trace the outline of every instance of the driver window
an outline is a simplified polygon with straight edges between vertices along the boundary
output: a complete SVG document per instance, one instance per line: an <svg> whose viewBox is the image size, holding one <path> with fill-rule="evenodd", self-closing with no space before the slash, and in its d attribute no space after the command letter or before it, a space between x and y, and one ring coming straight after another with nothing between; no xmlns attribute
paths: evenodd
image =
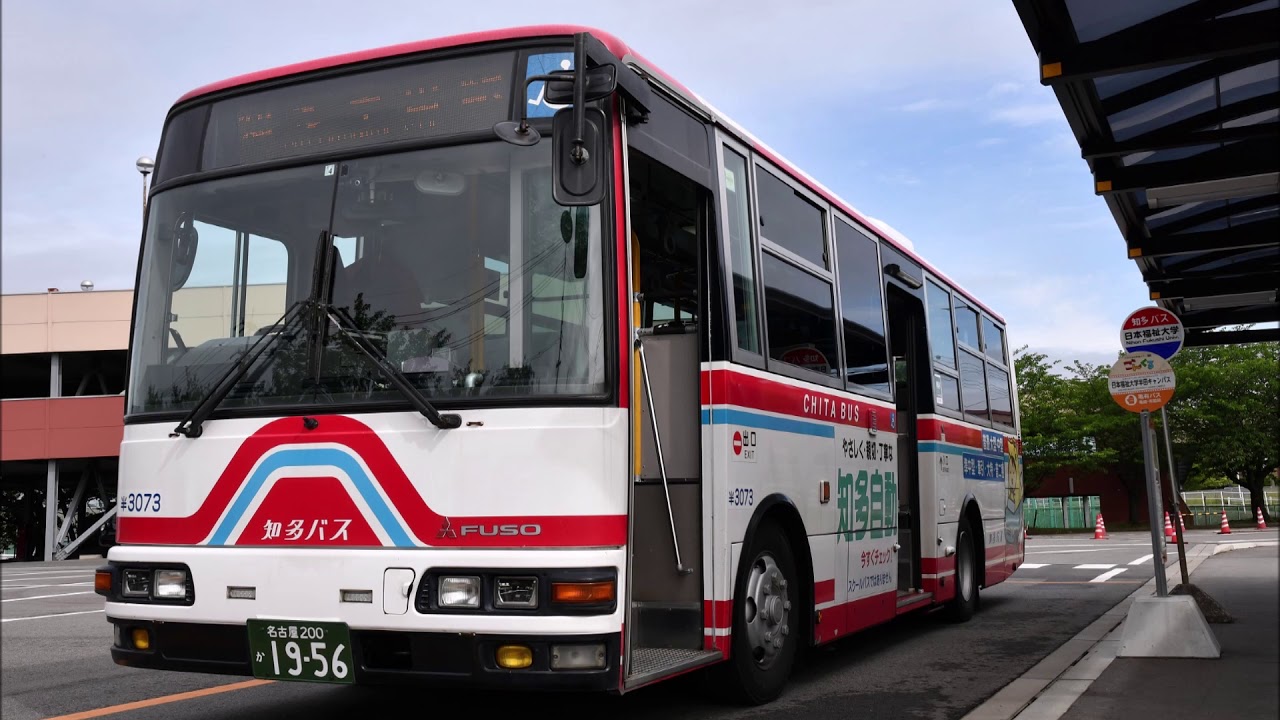
<svg viewBox="0 0 1280 720"><path fill-rule="evenodd" d="M251 336L259 329L272 323L284 312L288 274L288 251L281 242L196 220L192 225L199 235L195 253L190 262L190 272L183 286L173 293L171 311L177 318L171 325L187 347L193 347L212 339ZM171 332L168 342L171 348L177 347L177 340Z"/></svg>

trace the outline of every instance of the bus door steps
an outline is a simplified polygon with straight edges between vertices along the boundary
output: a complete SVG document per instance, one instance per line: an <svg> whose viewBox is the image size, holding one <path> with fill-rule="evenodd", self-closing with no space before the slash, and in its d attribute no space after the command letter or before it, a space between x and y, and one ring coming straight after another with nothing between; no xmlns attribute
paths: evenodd
<svg viewBox="0 0 1280 720"><path fill-rule="evenodd" d="M674 672L700 666L723 656L717 651L670 648L633 648L627 683L629 687L642 684L647 680L666 676Z"/></svg>

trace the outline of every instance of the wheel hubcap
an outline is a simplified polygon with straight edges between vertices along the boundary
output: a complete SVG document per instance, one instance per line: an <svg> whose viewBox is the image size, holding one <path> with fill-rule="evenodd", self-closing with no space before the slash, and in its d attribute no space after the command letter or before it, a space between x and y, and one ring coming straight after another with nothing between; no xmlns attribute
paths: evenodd
<svg viewBox="0 0 1280 720"><path fill-rule="evenodd" d="M771 556L763 555L752 565L746 589L745 614L746 633L752 654L758 666L766 670L774 663L781 651L789 633L788 621L791 604L788 598L788 581Z"/></svg>

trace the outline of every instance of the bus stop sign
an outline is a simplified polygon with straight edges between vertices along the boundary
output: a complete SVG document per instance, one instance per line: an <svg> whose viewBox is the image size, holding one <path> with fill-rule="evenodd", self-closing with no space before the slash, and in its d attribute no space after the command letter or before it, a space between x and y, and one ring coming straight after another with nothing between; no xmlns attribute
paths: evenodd
<svg viewBox="0 0 1280 720"><path fill-rule="evenodd" d="M1184 333L1180 320L1173 312L1157 307L1144 307L1133 312L1123 321L1121 337L1122 346L1126 352L1144 351L1153 353L1166 360L1175 356L1183 345Z"/></svg>
<svg viewBox="0 0 1280 720"><path fill-rule="evenodd" d="M1175 387L1175 374L1168 361L1152 352L1139 351L1129 353L1119 358L1110 370L1108 377L1109 391L1114 401L1124 409L1132 412L1153 411L1162 408L1173 396Z"/></svg>

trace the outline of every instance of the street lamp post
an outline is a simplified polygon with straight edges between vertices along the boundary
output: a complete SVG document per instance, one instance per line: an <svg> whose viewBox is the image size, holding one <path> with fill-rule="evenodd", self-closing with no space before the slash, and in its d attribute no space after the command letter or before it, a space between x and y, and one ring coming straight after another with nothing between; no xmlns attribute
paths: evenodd
<svg viewBox="0 0 1280 720"><path fill-rule="evenodd" d="M143 215L143 222L145 222L147 199L147 177L152 171L154 167L154 163L153 159L147 156L140 156L136 162L136 167L143 179L142 185Z"/></svg>

